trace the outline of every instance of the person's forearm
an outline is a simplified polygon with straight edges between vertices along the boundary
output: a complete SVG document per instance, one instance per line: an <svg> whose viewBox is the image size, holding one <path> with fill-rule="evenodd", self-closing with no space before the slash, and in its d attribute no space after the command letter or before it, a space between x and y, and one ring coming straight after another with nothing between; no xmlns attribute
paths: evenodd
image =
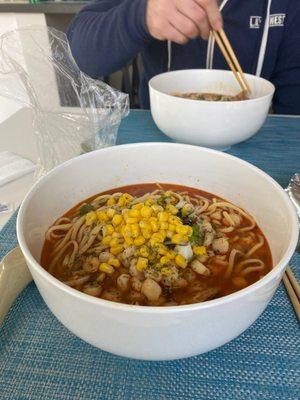
<svg viewBox="0 0 300 400"><path fill-rule="evenodd" d="M80 69L91 77L96 78L109 74L121 68L135 56L150 42L151 38L145 26L145 14L146 0L103 0L90 4L81 11L72 22L67 33L73 56Z"/></svg>

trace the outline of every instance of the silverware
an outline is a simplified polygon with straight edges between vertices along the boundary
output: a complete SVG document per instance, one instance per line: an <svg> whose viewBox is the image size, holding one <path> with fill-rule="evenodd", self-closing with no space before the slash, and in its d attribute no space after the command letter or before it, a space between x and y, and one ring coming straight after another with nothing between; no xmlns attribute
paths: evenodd
<svg viewBox="0 0 300 400"><path fill-rule="evenodd" d="M292 177L287 188L285 189L295 207L299 220L299 227L300 225L300 173L295 173ZM300 237L299 237L297 246L296 251L296 252L300 253Z"/></svg>
<svg viewBox="0 0 300 400"><path fill-rule="evenodd" d="M16 247L7 254L2 260L0 264L0 326L3 321L13 302L21 291L31 282L32 278L20 248Z"/></svg>
<svg viewBox="0 0 300 400"><path fill-rule="evenodd" d="M300 173L295 173L291 179L287 188L286 187L286 191L288 194L296 209L299 218L300 220Z"/></svg>
<svg viewBox="0 0 300 400"><path fill-rule="evenodd" d="M300 291L299 284L297 280L290 267L288 266L285 273L284 272L283 280L287 293L291 301L299 321L300 319ZM292 177L286 190L291 200L295 207L299 220L299 226L300 224L300 173L296 173ZM296 252L300 253L300 238L299 236Z"/></svg>

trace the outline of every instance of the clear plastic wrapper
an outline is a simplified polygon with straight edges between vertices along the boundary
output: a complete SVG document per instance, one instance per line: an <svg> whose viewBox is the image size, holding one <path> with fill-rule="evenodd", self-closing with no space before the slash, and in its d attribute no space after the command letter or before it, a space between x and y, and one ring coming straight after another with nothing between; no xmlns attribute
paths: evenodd
<svg viewBox="0 0 300 400"><path fill-rule="evenodd" d="M44 174L59 164L84 152L97 149L115 144L119 125L122 118L128 114L129 108L128 96L120 92L101 81L92 79L80 71L74 60L65 34L52 28L40 27L29 27L7 33L0 37L0 95L12 99L33 110L34 114L34 128L39 158L37 172L39 176ZM23 138L26 140L26 131Z"/></svg>

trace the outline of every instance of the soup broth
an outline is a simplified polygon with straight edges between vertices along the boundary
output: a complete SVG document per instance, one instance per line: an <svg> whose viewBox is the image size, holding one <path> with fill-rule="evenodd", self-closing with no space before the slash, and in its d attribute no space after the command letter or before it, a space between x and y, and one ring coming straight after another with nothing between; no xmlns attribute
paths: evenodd
<svg viewBox="0 0 300 400"><path fill-rule="evenodd" d="M174 96L193 100L204 101L221 101L219 102L226 101L239 101L248 100L249 98L246 94L245 92L241 92L236 95L229 95L213 93L188 92L186 93L174 93Z"/></svg>
<svg viewBox="0 0 300 400"><path fill-rule="evenodd" d="M201 302L233 293L254 283L270 271L272 267L272 257L267 241L252 217L240 208L212 194L193 188L167 184L138 184L111 190L97 195L77 205L56 221L47 231L40 264L50 273L64 283L87 294L108 300L130 304L149 306L174 306Z"/></svg>

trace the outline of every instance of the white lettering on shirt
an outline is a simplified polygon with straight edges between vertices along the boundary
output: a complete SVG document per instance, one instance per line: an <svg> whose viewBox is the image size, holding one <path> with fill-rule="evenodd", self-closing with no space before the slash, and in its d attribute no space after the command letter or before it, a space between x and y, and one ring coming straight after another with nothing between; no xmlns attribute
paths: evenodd
<svg viewBox="0 0 300 400"><path fill-rule="evenodd" d="M270 27L284 27L284 25L286 14L271 14L270 17L270 24L269 22ZM262 21L262 17L260 16L250 16L250 29L259 29L261 25Z"/></svg>

